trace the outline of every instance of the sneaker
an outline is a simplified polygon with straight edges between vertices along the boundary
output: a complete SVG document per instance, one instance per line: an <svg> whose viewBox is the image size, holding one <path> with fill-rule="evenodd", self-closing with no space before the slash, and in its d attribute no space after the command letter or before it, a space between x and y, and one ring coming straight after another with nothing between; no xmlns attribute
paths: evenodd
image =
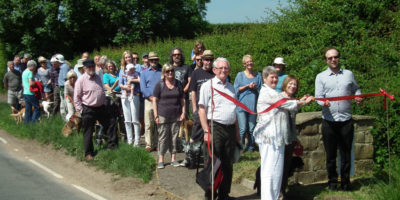
<svg viewBox="0 0 400 200"><path fill-rule="evenodd" d="M164 168L164 164L165 163L161 162L157 164L157 168L159 169L163 169Z"/></svg>
<svg viewBox="0 0 400 200"><path fill-rule="evenodd" d="M139 147L140 146L139 142L137 142L135 141L133 145L135 147Z"/></svg>
<svg viewBox="0 0 400 200"><path fill-rule="evenodd" d="M178 165L181 166L186 167L188 163L187 159L186 158Z"/></svg>
<svg viewBox="0 0 400 200"><path fill-rule="evenodd" d="M180 163L176 161L173 161L172 163L171 161L171 165L175 167L179 167L180 165Z"/></svg>

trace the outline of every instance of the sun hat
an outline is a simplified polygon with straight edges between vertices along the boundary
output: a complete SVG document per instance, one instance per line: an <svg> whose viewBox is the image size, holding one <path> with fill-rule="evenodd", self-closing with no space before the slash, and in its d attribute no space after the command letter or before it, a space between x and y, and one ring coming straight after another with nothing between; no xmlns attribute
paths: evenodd
<svg viewBox="0 0 400 200"><path fill-rule="evenodd" d="M279 64L286 65L283 58L281 57L277 57L276 59L275 57L273 64Z"/></svg>
<svg viewBox="0 0 400 200"><path fill-rule="evenodd" d="M210 50L205 50L202 55L202 58L212 58L213 60L214 56L214 55L212 51Z"/></svg>
<svg viewBox="0 0 400 200"><path fill-rule="evenodd" d="M55 62L64 63L65 61L64 56L60 54L58 54L54 55L51 59L51 62Z"/></svg>
<svg viewBox="0 0 400 200"><path fill-rule="evenodd" d="M126 67L126 68L125 72L128 73L130 69L134 68L136 67L132 64L128 64Z"/></svg>
<svg viewBox="0 0 400 200"><path fill-rule="evenodd" d="M38 63L47 62L47 59L45 57L41 56L38 58Z"/></svg>
<svg viewBox="0 0 400 200"><path fill-rule="evenodd" d="M159 59L159 58L156 52L150 52L149 55L148 59L151 60L155 59Z"/></svg>
<svg viewBox="0 0 400 200"><path fill-rule="evenodd" d="M88 59L79 59L77 62L76 66L78 69L84 67L83 62Z"/></svg>

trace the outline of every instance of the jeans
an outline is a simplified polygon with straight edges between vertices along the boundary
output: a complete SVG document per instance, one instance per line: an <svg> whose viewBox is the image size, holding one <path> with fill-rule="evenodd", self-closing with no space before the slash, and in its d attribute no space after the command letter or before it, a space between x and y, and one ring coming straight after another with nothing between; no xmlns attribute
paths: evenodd
<svg viewBox="0 0 400 200"><path fill-rule="evenodd" d="M248 133L249 133L248 142L248 149L249 151L254 150L254 140L253 131L255 127L256 121L256 117L258 116L249 113L245 111L236 111L239 127L239 132L243 147L245 144L245 134Z"/></svg>
<svg viewBox="0 0 400 200"><path fill-rule="evenodd" d="M39 120L40 114L40 109L39 100L33 95L24 95L25 103L25 117L24 122L25 124L30 123L34 123ZM32 115L32 107L34 108L33 113Z"/></svg>
<svg viewBox="0 0 400 200"><path fill-rule="evenodd" d="M139 144L140 140L140 129L139 124L140 100L140 96L136 96L128 97L125 96L121 98L123 113L124 114L125 126L127 136L128 144L132 144L133 137L133 133L134 131L135 138L134 136L135 142L135 144ZM135 130L132 130L132 125L134 129Z"/></svg>

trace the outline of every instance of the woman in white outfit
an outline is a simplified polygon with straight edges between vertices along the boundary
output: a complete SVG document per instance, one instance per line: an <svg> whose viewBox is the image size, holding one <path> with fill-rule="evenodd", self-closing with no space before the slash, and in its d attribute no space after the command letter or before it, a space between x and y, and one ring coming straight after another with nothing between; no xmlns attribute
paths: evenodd
<svg viewBox="0 0 400 200"><path fill-rule="evenodd" d="M313 97L303 97L300 101L293 100L289 100L268 112L258 116L258 122L254 131L255 142L259 144L259 150L261 157L261 200L277 200L279 197L283 171L284 155L285 143L287 134L284 133L288 131L289 126L288 121L287 111L295 111L300 107L312 102ZM284 97L274 90L278 82L278 75L276 70L273 66L264 67L262 75L264 83L260 91L257 106L257 111L261 112Z"/></svg>
<svg viewBox="0 0 400 200"><path fill-rule="evenodd" d="M121 93L122 94L121 99L124 117L128 144L131 145L133 141L133 131L135 136L133 146L137 147L139 146L140 138L139 114L140 102L140 89L139 85L140 79L138 72L136 72L133 64L127 64L126 67L125 72L122 72L122 68L121 70L120 77L122 78L120 83ZM131 129L133 125L134 130Z"/></svg>

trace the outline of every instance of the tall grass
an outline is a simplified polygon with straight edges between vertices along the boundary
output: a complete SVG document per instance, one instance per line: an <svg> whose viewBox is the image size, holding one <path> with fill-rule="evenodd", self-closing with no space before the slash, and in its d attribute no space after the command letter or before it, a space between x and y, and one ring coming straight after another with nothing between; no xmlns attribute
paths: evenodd
<svg viewBox="0 0 400 200"><path fill-rule="evenodd" d="M60 116L51 117L50 119L42 119L42 123L30 124L16 124L12 117L9 116L11 110L8 104L0 103L0 128L3 129L19 138L34 139L43 144L51 144L57 149L64 150L68 154L74 156L79 160L84 161L84 155L82 132L80 135L74 134L68 137L62 136L61 131L64 123ZM155 159L147 152L141 148L135 148L124 143L120 143L118 148L114 150L108 151L99 146L95 145L95 148L98 152L92 164L97 167L111 173L115 173L124 177L127 176L140 178L145 182L151 180L155 167Z"/></svg>

